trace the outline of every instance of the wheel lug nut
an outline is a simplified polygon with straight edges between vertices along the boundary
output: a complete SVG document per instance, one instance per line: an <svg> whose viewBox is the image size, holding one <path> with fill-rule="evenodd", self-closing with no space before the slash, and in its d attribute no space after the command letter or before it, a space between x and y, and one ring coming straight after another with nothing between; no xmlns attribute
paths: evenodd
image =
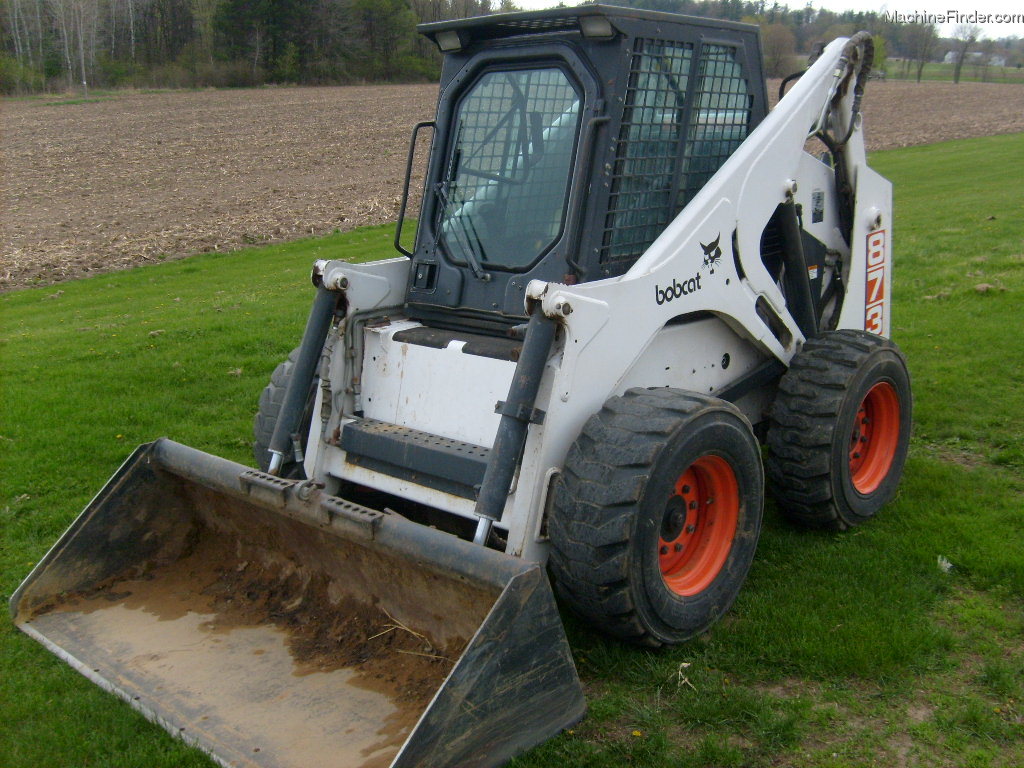
<svg viewBox="0 0 1024 768"><path fill-rule="evenodd" d="M676 543L674 546L674 551L678 552L682 551L683 547L681 543Z"/></svg>
<svg viewBox="0 0 1024 768"><path fill-rule="evenodd" d="M696 502L695 500L690 502L689 508L695 511L698 507L697 500Z"/></svg>
<svg viewBox="0 0 1024 768"><path fill-rule="evenodd" d="M691 489L689 485L684 485L682 488L682 493L685 494L689 493Z"/></svg>
<svg viewBox="0 0 1024 768"><path fill-rule="evenodd" d="M692 524L687 526L686 527L686 532L691 534L695 532L696 528L696 526Z"/></svg>
<svg viewBox="0 0 1024 768"><path fill-rule="evenodd" d="M668 546L661 546L660 549L660 554L664 555L668 554L669 550Z"/></svg>

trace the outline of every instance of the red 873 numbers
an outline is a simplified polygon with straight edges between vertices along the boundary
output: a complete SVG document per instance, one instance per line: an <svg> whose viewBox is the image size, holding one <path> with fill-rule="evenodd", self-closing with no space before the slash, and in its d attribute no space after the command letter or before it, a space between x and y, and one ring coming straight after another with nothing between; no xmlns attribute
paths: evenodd
<svg viewBox="0 0 1024 768"><path fill-rule="evenodd" d="M885 230L879 230L868 234L867 240L866 280L865 291L865 322L864 327L866 331L879 335L883 334L885 326L884 322L886 309L885 282Z"/></svg>

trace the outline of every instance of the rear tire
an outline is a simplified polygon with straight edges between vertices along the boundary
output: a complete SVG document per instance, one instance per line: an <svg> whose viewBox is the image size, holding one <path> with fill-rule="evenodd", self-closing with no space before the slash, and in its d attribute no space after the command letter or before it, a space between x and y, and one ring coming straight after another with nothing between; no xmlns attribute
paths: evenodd
<svg viewBox="0 0 1024 768"><path fill-rule="evenodd" d="M848 329L824 333L808 341L794 358L788 371L781 379L769 426L767 471L770 488L783 514L794 521L813 527L843 530L868 520L893 498L900 480L908 449L911 426L912 398L910 380L904 357L893 341L862 331Z"/></svg>
<svg viewBox="0 0 1024 768"><path fill-rule="evenodd" d="M548 526L551 543L550 564L558 593L573 610L607 633L648 646L682 643L707 629L730 608L750 568L759 535L763 502L763 475L758 446L747 419L732 405L713 397L670 389L634 389L608 400L600 412L589 419L570 451L554 491L554 503Z"/></svg>
<svg viewBox="0 0 1024 768"><path fill-rule="evenodd" d="M276 367L267 386L263 390L259 399L258 411L254 419L254 443L253 447L256 466L264 472L268 470L270 461L269 447L286 390L299 352L297 347L289 354L288 358ZM301 445L304 451L311 421L316 384L315 379L310 388L310 391L300 424ZM282 478L297 479L305 479L304 467L289 453L285 458L279 474Z"/></svg>

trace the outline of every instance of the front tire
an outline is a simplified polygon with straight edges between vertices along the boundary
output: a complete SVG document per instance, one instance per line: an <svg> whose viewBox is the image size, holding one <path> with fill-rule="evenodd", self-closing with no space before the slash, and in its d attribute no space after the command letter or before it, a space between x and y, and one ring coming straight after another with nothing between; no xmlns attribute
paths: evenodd
<svg viewBox="0 0 1024 768"><path fill-rule="evenodd" d="M814 527L843 530L872 518L896 493L907 454L911 427L912 398L910 380L904 356L893 341L862 331L848 329L824 333L808 341L793 359L789 370L781 379L769 426L767 471L769 486L783 514L796 522Z"/></svg>
<svg viewBox="0 0 1024 768"><path fill-rule="evenodd" d="M550 563L557 591L573 610L607 633L648 646L681 643L706 630L728 610L737 595L752 562L760 530L763 502L763 476L758 446L748 421L733 405L712 397L673 389L634 389L608 400L600 412L589 419L569 453L557 485L548 527L551 543Z"/></svg>

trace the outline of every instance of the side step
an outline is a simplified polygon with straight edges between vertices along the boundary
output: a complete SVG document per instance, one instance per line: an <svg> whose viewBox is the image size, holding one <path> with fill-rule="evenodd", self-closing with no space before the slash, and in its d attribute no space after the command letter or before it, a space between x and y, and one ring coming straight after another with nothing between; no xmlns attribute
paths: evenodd
<svg viewBox="0 0 1024 768"><path fill-rule="evenodd" d="M364 419L346 423L341 433L340 446L346 453L346 462L467 499L475 499L489 460L490 449L410 428L371 419Z"/></svg>

